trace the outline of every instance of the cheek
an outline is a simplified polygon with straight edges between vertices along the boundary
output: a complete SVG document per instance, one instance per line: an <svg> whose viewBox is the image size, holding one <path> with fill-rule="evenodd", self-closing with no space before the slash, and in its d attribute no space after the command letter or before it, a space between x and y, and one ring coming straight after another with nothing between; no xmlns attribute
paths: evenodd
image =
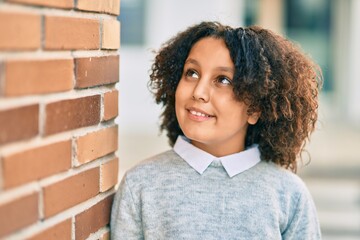
<svg viewBox="0 0 360 240"><path fill-rule="evenodd" d="M221 115L225 118L222 118L229 123L232 123L242 125L248 120L247 109L246 105L237 101L233 99L224 99L224 101L219 101L217 105Z"/></svg>
<svg viewBox="0 0 360 240"><path fill-rule="evenodd" d="M179 117L179 109L180 111L182 104L183 106L184 98L183 100L184 96L184 93L183 88L180 80L180 83L179 83L175 93L175 109L177 117L178 119Z"/></svg>
<svg viewBox="0 0 360 240"><path fill-rule="evenodd" d="M181 98L181 90L180 86L178 86L175 93L175 106L176 108L178 104L182 101Z"/></svg>
<svg viewBox="0 0 360 240"><path fill-rule="evenodd" d="M177 93L175 96L175 109L176 117L179 118L179 113L181 100L179 98Z"/></svg>
<svg viewBox="0 0 360 240"><path fill-rule="evenodd" d="M186 98L188 94L189 90L188 92L188 88L182 79L181 81L180 79L180 81L177 87L175 94L175 102L179 102L179 103L183 102Z"/></svg>

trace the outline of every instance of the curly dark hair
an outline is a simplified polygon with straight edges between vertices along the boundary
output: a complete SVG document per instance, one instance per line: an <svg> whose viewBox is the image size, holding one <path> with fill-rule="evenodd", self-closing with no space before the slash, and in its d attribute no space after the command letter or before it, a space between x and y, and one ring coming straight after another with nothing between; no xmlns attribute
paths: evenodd
<svg viewBox="0 0 360 240"><path fill-rule="evenodd" d="M262 160L271 161L296 173L298 160L310 135L314 130L317 119L318 99L319 90L322 83L321 69L294 44L288 40L270 31L257 26L234 28L215 22L202 22L181 32L164 44L157 54L151 69L149 85L154 94L157 105L161 103L163 107L161 130L166 130L170 145L173 146L178 136L183 134L176 117L175 108L175 92L182 75L184 64L193 45L202 38L210 37L223 40L228 48L232 60L235 66L235 72L233 80L233 90L237 99L244 102L249 106L248 111L249 115L255 112L262 112L258 121L255 125L249 125L244 145L249 146L255 143L259 145Z"/></svg>

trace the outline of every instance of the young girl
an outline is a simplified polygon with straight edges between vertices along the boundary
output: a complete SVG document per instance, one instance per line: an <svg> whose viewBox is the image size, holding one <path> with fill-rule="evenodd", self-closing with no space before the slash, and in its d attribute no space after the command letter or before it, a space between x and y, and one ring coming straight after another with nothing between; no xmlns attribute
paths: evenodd
<svg viewBox="0 0 360 240"><path fill-rule="evenodd" d="M318 90L321 78L319 68L288 40L260 27L233 28L214 22L203 22L180 33L166 43L158 53L152 68L150 84L154 91L157 103L164 106L161 129L166 131L173 149L153 157L127 172L114 199L111 221L111 239L296 239L320 239L321 237L315 206L305 185L294 173L306 140L314 129L317 118Z"/></svg>

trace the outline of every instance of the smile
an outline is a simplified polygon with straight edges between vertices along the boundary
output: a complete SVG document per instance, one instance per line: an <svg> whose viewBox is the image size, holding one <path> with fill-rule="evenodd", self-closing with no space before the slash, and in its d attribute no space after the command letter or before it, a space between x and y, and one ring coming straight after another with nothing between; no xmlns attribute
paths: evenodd
<svg viewBox="0 0 360 240"><path fill-rule="evenodd" d="M192 110L188 111L193 115L204 117L211 117L213 116L209 115L199 112Z"/></svg>
<svg viewBox="0 0 360 240"><path fill-rule="evenodd" d="M190 119L196 121L201 121L199 122L205 121L211 119L213 119L215 116L209 114L199 109L191 107L192 108L188 108L187 110L189 114L190 115L188 115Z"/></svg>

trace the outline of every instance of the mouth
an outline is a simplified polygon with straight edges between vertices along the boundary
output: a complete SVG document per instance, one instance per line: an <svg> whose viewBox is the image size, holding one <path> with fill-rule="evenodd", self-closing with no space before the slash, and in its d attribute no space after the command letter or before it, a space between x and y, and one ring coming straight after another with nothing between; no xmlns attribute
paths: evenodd
<svg viewBox="0 0 360 240"><path fill-rule="evenodd" d="M195 117L206 118L210 118L215 117L215 116L208 113L202 110L195 108L191 107L186 109L190 114L191 115Z"/></svg>

